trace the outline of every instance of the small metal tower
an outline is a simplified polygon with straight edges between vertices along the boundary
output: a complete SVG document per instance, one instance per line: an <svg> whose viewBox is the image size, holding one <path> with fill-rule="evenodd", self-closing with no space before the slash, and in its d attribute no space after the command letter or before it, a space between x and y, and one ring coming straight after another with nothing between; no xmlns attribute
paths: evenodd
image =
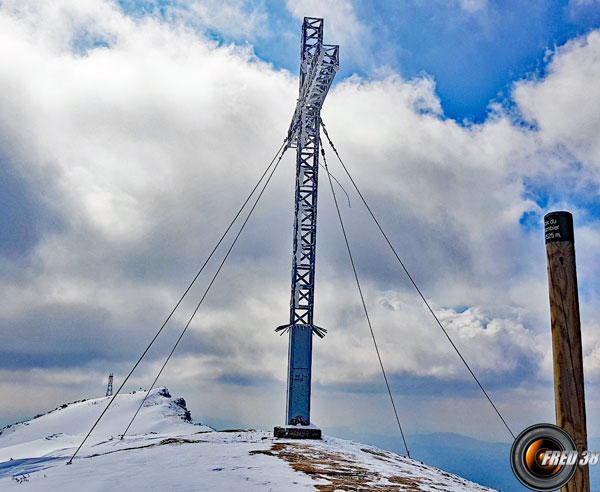
<svg viewBox="0 0 600 492"><path fill-rule="evenodd" d="M113 374L112 371L109 375L108 379L108 383L106 392L106 396L112 396L113 394Z"/></svg>
<svg viewBox="0 0 600 492"><path fill-rule="evenodd" d="M287 426L308 426L310 422L311 364L312 358L312 333L322 338L327 331L313 324L318 174L320 111L339 65L339 45L323 45L323 19L304 17L302 33L299 97L288 135L288 147L297 147L295 206L290 314L290 322L275 329L281 332L289 331L288 376L286 422ZM320 438L320 429L291 429L284 427L275 427L276 437Z"/></svg>

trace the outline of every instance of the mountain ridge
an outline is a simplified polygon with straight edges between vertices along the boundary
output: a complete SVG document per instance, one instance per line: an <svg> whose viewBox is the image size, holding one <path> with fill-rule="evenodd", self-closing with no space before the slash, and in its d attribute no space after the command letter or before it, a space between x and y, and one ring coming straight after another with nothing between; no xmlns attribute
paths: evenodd
<svg viewBox="0 0 600 492"><path fill-rule="evenodd" d="M273 438L272 433L256 430L216 431L208 426L193 422L182 398L173 398L165 388L157 388L149 394L129 434L123 439L118 438L147 393L142 391L117 396L113 404L70 466L64 466L108 401L109 397L79 401L63 405L31 420L3 428L0 432L0 489L5 490L24 490L21 485L27 482L27 490L96 491L112 489L116 480L122 490L133 491L159 490L280 491L320 490L327 492L337 490L404 490L422 492L492 491L485 487L403 456L368 445L326 436L320 441L297 441Z"/></svg>

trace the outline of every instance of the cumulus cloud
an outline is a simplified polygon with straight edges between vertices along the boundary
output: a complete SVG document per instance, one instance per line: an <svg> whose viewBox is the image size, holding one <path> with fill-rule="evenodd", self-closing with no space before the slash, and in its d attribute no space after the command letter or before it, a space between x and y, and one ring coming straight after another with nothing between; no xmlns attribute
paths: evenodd
<svg viewBox="0 0 600 492"><path fill-rule="evenodd" d="M287 7L290 11L297 19L302 20L305 16L312 17L319 17L327 19L327 34L336 39L335 44L354 42L368 30L358 19L352 4L349 0L345 0L340 2L330 1L302 0L298 2L287 1Z"/></svg>
<svg viewBox="0 0 600 492"><path fill-rule="evenodd" d="M385 292L378 294L369 288L366 295L373 300L370 315L387 369L393 373L446 380L471 381L469 374L445 336L423 305L417 301L412 293ZM543 357L543 345L532 332L524 327L517 312L513 312L511 318L505 309L498 318L476 307L459 312L451 308L437 308L437 315L448 333L469 362L478 372L491 380L516 372L525 365L535 366ZM331 326L330 339L318 345L321 359L317 366L316 379L322 383L346 383L370 381L378 376L380 369L373 350L364 350L372 347L372 340L364 318L359 317L353 289L341 290L338 286L336 298L343 291L342 302L338 301L327 308L341 310L336 319L344 318L343 312L356 312L356 316L349 319L341 326ZM328 369L336 367L335 373Z"/></svg>
<svg viewBox="0 0 600 492"><path fill-rule="evenodd" d="M305 17L319 17L325 19L324 28L324 43L329 44L336 44L344 47L339 56L343 59L351 59L365 67L373 68L373 63L368 49L372 42L372 35L370 30L358 17L350 0L335 1L331 0L322 1L318 0L303 0L297 1L287 0L286 4L288 9L296 19L301 20ZM353 53L350 57L343 53Z"/></svg>
<svg viewBox="0 0 600 492"><path fill-rule="evenodd" d="M171 21L182 22L197 29L213 31L233 39L244 40L253 40L260 36L266 28L267 15L262 5L256 5L246 0L194 0L190 1L177 1L167 4L157 1L152 1L149 5L152 12L156 15L167 18ZM137 7L136 3L132 2L134 12Z"/></svg>
<svg viewBox="0 0 600 492"><path fill-rule="evenodd" d="M112 1L39 1L31 3L4 1L0 9L0 67L0 103L1 161L22 184L22 197L48 227L39 227L19 254L0 248L2 365L2 385L15 378L30 383L41 374L58 392L43 396L50 406L103 381L102 373L125 372L165 317L284 138L297 96L297 79L255 57L250 47L214 43L184 17L125 13ZM544 212L526 183L572 174L572 159L576 159L584 177L597 175L597 106L598 36L595 32L556 51L545 78L520 82L513 91L517 109L536 126L520 125L513 114L496 109L484 124L465 126L444 117L433 79L427 76L406 80L393 73L375 81L354 76L337 83L328 96L322 115L350 170L445 326L475 370L507 399L520 397L510 389L546 379L549 348L545 259L539 226L528 230L519 223L527 216L538 224ZM163 378L177 388L194 387L192 401L211 414L242 418L248 400L261 410L268 406L248 388L285 388L287 341L272 330L288 320L294 159L289 152ZM444 381L467 385L468 374L406 280L332 157L331 168L351 195L352 208L342 208L382 353L393 380ZM326 180L321 183L315 321L331 332L315 344L315 385L351 394L353 386L377 381L379 369L348 265ZM329 14L333 4L298 2L287 5L294 15L327 15L327 39L349 48L368 32L347 2L340 5L347 23ZM217 265L211 264L131 385L147 385L190 315ZM244 26L226 12L247 12L247 4L231 0L220 8L207 1L188 5L209 28L222 29L220 18L239 25L239 37L249 36L262 18L260 12ZM593 305L598 258L592 246L577 251L589 294L581 308ZM594 327L589 314L584 319L586 369L593 380L600 372ZM582 223L581 244L590 244L599 233L598 223ZM240 389L231 407L222 401L232 385ZM76 382L59 379L66 371L80 376Z"/></svg>
<svg viewBox="0 0 600 492"><path fill-rule="evenodd" d="M7 162L25 181L44 206L63 220L62 232L44 236L26 258L26 268L15 273L2 295L9 308L3 312L3 331L6 336L24 321L30 328L28 337L4 344L4 349L14 351L11 360L30 350L52 352L48 345L74 350L74 339L94 337L107 348L102 357L130 357L143 343L125 342L120 337L132 340L153 330L175 296L172 291L183 287L209 250L226 217L232 217L242 192L246 193L282 139L284 131L262 131L262 127L285 128L294 105L293 81L285 72L274 72L244 48L216 46L191 31L174 29L156 18L131 20L107 2L77 3L76 12L50 8L51 3L40 2L39 8L28 12L5 2L0 20L3 39L12 43L12 49L3 52L2 66L12 66L1 74L3 108L0 126L6 145ZM73 49L71 35L85 26L113 39L110 46L93 46L83 55ZM102 327L93 315L78 316L83 306L104 313ZM54 12L47 24L41 23L45 12ZM278 101L271 100L268 93L282 94ZM43 337L48 336L57 343L42 344ZM27 87L18 85L29 79Z"/></svg>
<svg viewBox="0 0 600 492"><path fill-rule="evenodd" d="M540 130L537 135L548 149L556 154L560 153L564 158L559 161L565 167L576 166L578 183L581 187L590 178L597 184L599 179L600 153L600 145L594 137L600 130L600 117L594 107L600 100L600 90L593 81L600 75L600 32L594 31L588 35L571 41L557 49L544 77L515 84L514 97L525 118L535 124Z"/></svg>

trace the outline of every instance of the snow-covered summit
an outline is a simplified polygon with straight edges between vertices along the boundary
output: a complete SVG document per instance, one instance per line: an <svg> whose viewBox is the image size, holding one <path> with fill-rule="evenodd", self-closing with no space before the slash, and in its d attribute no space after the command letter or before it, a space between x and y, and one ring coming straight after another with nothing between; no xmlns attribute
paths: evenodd
<svg viewBox="0 0 600 492"><path fill-rule="evenodd" d="M117 488L133 492L150 490L211 491L284 491L309 490L333 491L338 490L401 490L429 492L484 491L492 490L415 461L374 447L325 436L322 441L297 441L273 438L271 433L260 431L215 431L209 427L192 423L183 399L172 398L166 388L158 388L151 392L129 433L122 441L119 437L147 393L143 391L118 396L71 466L64 466L95 420L108 404L109 398L100 398L67 404L34 419L2 429L0 433L0 490L57 491L105 491Z"/></svg>
<svg viewBox="0 0 600 492"><path fill-rule="evenodd" d="M49 452L57 449L57 445L64 447L69 447L79 443L108 403L111 397L104 397L64 404L53 410L28 421L0 429L0 461L29 457L32 452ZM176 433L184 433L189 432L191 416L185 405L185 400L172 398L167 389L162 387L153 390L147 398L128 434L133 435ZM124 431L132 417L146 395L147 391L138 391L133 393L117 395L113 403L90 437L89 444L97 443L120 436ZM211 428L194 426L195 430L211 431Z"/></svg>

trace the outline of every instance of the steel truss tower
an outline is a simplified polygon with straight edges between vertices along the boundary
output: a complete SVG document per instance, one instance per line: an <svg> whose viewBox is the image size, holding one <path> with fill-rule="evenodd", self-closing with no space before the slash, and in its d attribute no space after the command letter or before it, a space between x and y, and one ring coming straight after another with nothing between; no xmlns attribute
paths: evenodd
<svg viewBox="0 0 600 492"><path fill-rule="evenodd" d="M305 17L302 30L299 98L288 133L288 147L297 147L295 204L290 315L290 324L279 326L276 331L289 331L288 375L286 425L310 425L311 364L312 358L312 333L322 338L327 331L313 324L317 201L320 113L322 105L339 66L339 45L323 45L323 19ZM288 435L285 437L302 437Z"/></svg>
<svg viewBox="0 0 600 492"><path fill-rule="evenodd" d="M107 388L106 392L106 396L112 396L113 394L113 374L112 372L109 374Z"/></svg>

